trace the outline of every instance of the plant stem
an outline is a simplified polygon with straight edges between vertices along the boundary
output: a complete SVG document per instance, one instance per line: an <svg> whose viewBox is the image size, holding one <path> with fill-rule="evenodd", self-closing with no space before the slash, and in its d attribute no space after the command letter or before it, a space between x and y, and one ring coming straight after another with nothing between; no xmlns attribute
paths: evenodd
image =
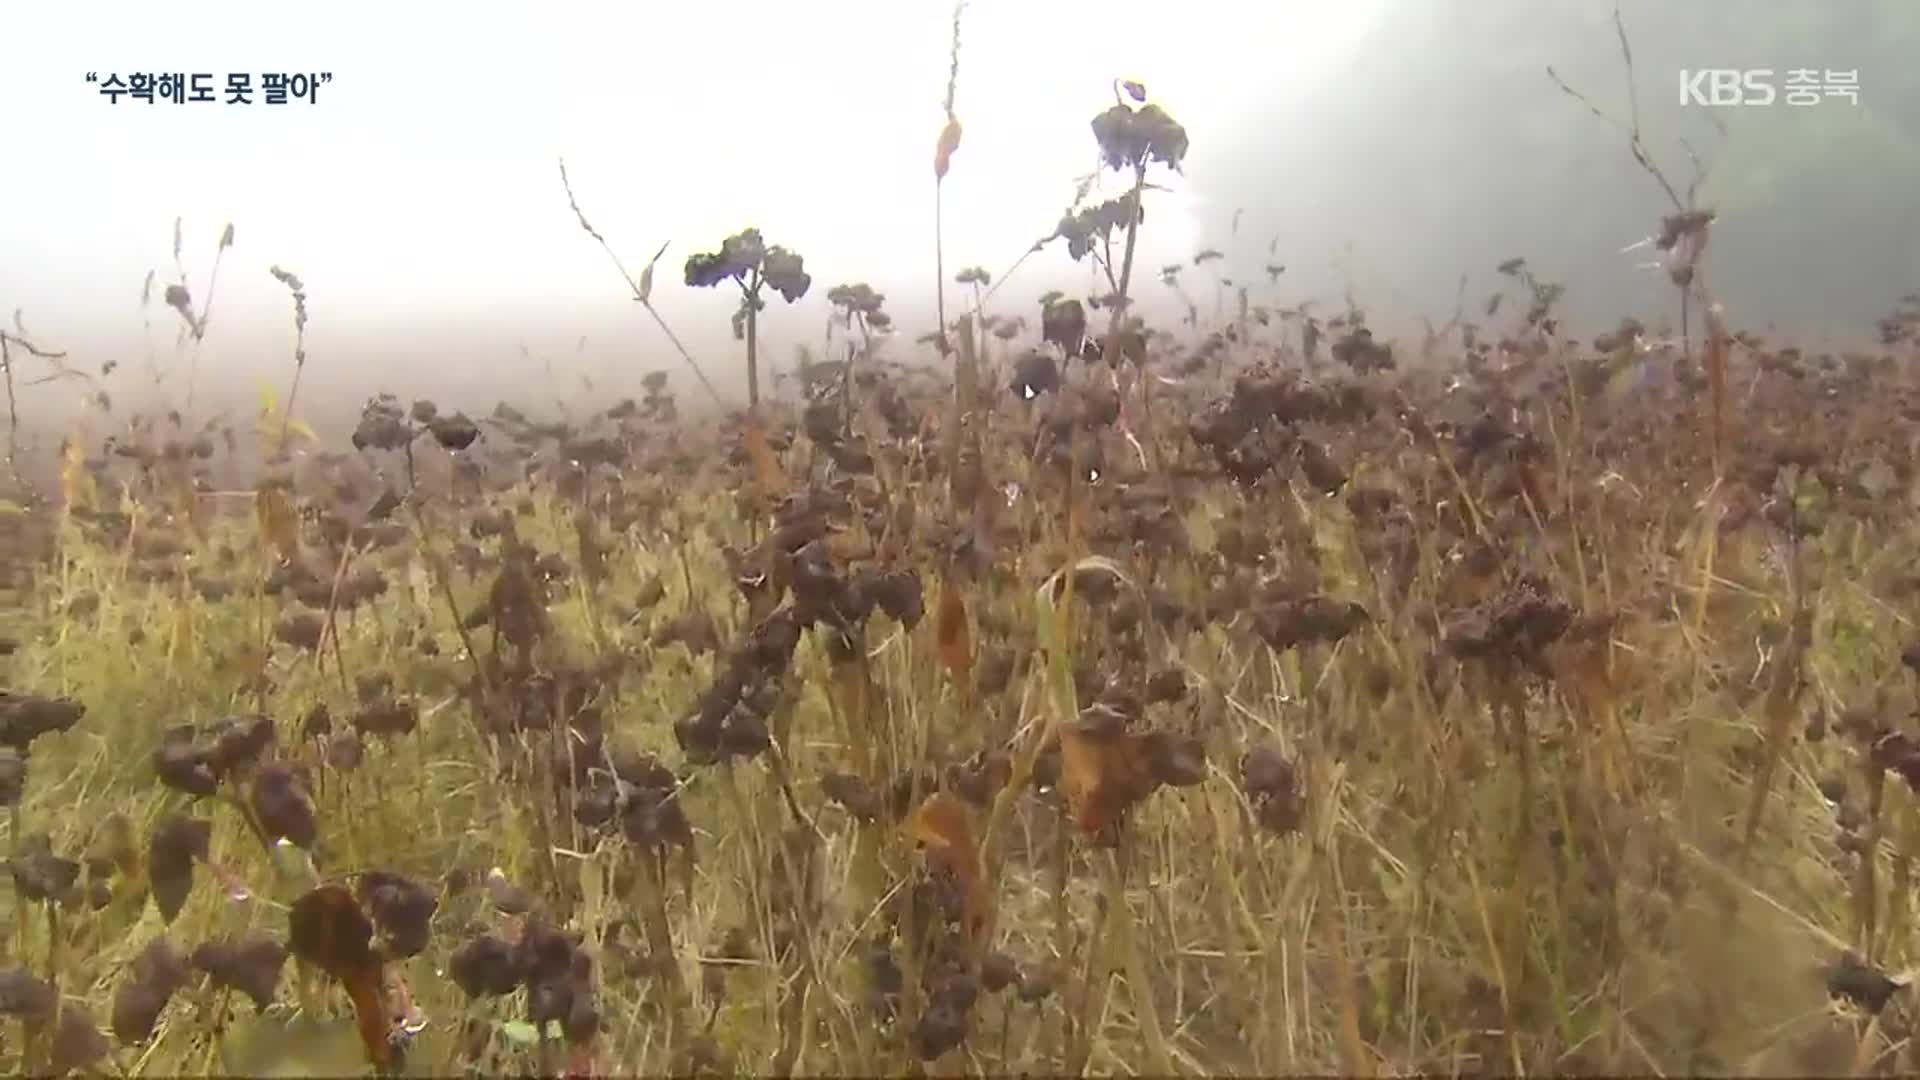
<svg viewBox="0 0 1920 1080"><path fill-rule="evenodd" d="M935 206L936 274L936 304L938 323L938 344L943 355L949 351L947 337L948 327L946 315L945 294L943 209L943 177L936 177Z"/></svg>
<svg viewBox="0 0 1920 1080"><path fill-rule="evenodd" d="M756 269L751 275L749 283L743 287L746 316L746 345L747 371L750 409L757 412L759 401L759 386L757 344L757 315L762 278Z"/></svg>
<svg viewBox="0 0 1920 1080"><path fill-rule="evenodd" d="M1130 210L1115 303L1111 305L1108 331L1103 350L1102 360L1110 369L1114 367L1119 355L1119 329L1128 304L1128 294L1136 253L1141 201L1146 179L1146 162L1143 158L1135 167L1134 183L1129 195Z"/></svg>
<svg viewBox="0 0 1920 1080"><path fill-rule="evenodd" d="M1134 1017L1139 1024L1153 1070L1157 1075L1170 1076L1174 1074L1173 1062L1154 1000L1152 977L1138 939L1137 927L1127 900L1124 869L1118 852L1113 852L1101 862L1101 872L1119 948L1123 954Z"/></svg>
<svg viewBox="0 0 1920 1080"><path fill-rule="evenodd" d="M284 455L293 416L293 410L301 383L301 377L304 370L304 358L297 361L294 375L291 382L288 398L282 415L280 430L275 444L274 456Z"/></svg>

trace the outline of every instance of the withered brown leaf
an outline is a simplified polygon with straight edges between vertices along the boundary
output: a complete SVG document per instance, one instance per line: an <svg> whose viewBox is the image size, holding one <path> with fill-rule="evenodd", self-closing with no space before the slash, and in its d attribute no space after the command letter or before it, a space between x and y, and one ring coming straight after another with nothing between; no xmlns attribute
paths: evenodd
<svg viewBox="0 0 1920 1080"><path fill-rule="evenodd" d="M934 159L934 172L937 179L944 179L950 168L951 160L960 145L962 133L962 126L956 118L950 117L943 127L938 139Z"/></svg>
<svg viewBox="0 0 1920 1080"><path fill-rule="evenodd" d="M786 491L786 477L779 460L771 448L764 421L756 409L749 409L743 428L743 438L752 466L756 483L763 498L776 499Z"/></svg>
<svg viewBox="0 0 1920 1080"><path fill-rule="evenodd" d="M358 1031L371 1063L384 1067L390 1055L382 957L373 948L374 925L350 890L342 885L320 885L295 901L289 913L289 943L293 955L338 980L347 992L354 1009Z"/></svg>
<svg viewBox="0 0 1920 1080"><path fill-rule="evenodd" d="M1094 833L1116 823L1128 809L1152 793L1160 784L1152 759L1150 734L1094 731L1081 727L1069 727L1061 732L1061 786L1076 824L1083 832Z"/></svg>
<svg viewBox="0 0 1920 1080"><path fill-rule="evenodd" d="M985 929L990 899L983 864L964 803L953 795L938 791L926 798L902 826L909 837L926 845L929 859L947 870L961 887L964 900L964 916L968 934L976 935Z"/></svg>

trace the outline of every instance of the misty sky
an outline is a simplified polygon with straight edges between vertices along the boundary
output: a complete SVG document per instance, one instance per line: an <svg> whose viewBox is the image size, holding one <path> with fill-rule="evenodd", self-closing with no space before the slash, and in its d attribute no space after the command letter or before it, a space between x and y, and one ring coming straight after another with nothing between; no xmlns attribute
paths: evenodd
<svg viewBox="0 0 1920 1080"><path fill-rule="evenodd" d="M560 366L677 365L596 246L573 224L556 171L563 155L585 210L634 269L667 241L655 300L713 367L730 364L726 298L683 288L680 263L748 223L805 255L819 295L838 281L868 280L895 300L904 321L926 302L933 281L931 150L941 122L951 14L946 0L736 0L725 5L649 3L498 5L420 3L20 4L8 11L10 56L0 68L0 106L11 151L0 215L0 306L25 308L28 328L84 365L118 354L130 369L147 348L138 297L147 270L172 280L172 220L185 218L187 281L199 297L222 224L234 221L238 240L222 267L201 365L203 387L282 380L290 347L288 297L266 269L277 263L304 277L311 295L310 378L348 367L410 391L521 366L520 341ZM1139 78L1194 134L1189 175L1216 157L1264 47L1295 42L1284 79L1305 84L1353 47L1379 5L1371 0L1264 4L973 0L965 14L958 109L967 132L947 187L947 272L978 262L997 274L1051 226L1094 161L1087 120L1112 100L1111 78ZM333 73L315 105L109 104L84 75L134 72L323 71ZM1196 251L1198 210L1184 180L1168 178L1178 190L1149 199L1142 271ZM770 312L776 362L820 337L821 315ZM1060 252L1021 271L1021 301L1048 285L1086 280ZM153 342L170 356L178 320L155 303Z"/></svg>
<svg viewBox="0 0 1920 1080"><path fill-rule="evenodd" d="M233 221L238 240L222 265L200 366L200 400L245 409L291 374L290 304L270 265L301 274L311 294L305 405L333 413L384 389L474 408L549 385L568 397L631 392L644 371L681 365L567 208L555 162L564 155L584 208L634 270L666 242L654 300L719 382L737 387L742 363L727 326L734 296L681 285L683 261L748 224L805 255L816 289L797 309L775 301L762 324L770 364L822 340L829 287L863 279L886 294L902 333L889 349L901 359L934 320L932 147L944 116L950 0L736 0L730 3L459 4L15 3L4 6L10 49L0 68L0 129L9 141L0 210L0 313L23 308L29 330L87 372L120 362L106 388L124 403L140 398L151 352L173 403L184 397L188 360L174 352L179 319L157 301L140 309L143 276L172 281L172 222L184 218L187 284L203 297L219 231ZM966 130L946 191L947 274L977 263L998 276L1055 222L1096 159L1087 121L1113 100L1112 79L1136 78L1190 130L1186 173L1148 196L1137 297L1161 326L1184 314L1156 272L1209 246L1228 250L1227 270L1274 302L1340 304L1347 289L1389 333L1483 303L1511 255L1569 286L1569 314L1582 326L1674 307L1671 285L1622 248L1645 236L1671 206L1626 153L1625 138L1547 80L1550 63L1618 116L1626 93L1608 0L972 0L964 15L958 110ZM1624 0L1651 149L1685 183L1681 136L1706 149L1714 170L1702 194L1720 213L1709 274L1735 325L1864 328L1920 279L1920 18L1907 0ZM1717 140L1704 112L1675 105L1672 78L1684 66L1859 67L1859 104L1723 112ZM134 72L332 72L315 105L110 104L84 76ZM1090 292L1090 270L1055 247L1029 261L994 305L1024 315L1046 288ZM23 397L28 420L70 415L84 388L64 383ZM1188 269L1187 289L1206 314L1214 299L1208 271ZM1288 274L1270 291L1260 271L1271 243Z"/></svg>

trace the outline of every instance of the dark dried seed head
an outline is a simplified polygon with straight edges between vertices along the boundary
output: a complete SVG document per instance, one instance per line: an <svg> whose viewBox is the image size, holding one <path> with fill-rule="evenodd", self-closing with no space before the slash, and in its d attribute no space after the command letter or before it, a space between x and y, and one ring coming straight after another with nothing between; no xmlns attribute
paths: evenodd
<svg viewBox="0 0 1920 1080"><path fill-rule="evenodd" d="M280 973L288 952L278 941L259 936L242 939L229 938L203 944L194 950L189 960L191 967L207 974L216 984L246 994L262 1011L272 1004Z"/></svg>
<svg viewBox="0 0 1920 1080"><path fill-rule="evenodd" d="M18 750L10 747L0 747L0 806L16 807L23 797L27 778L27 767L25 759Z"/></svg>
<svg viewBox="0 0 1920 1080"><path fill-rule="evenodd" d="M276 764L265 767L255 777L250 800L251 806L262 829L274 839L284 838L309 851L316 843L318 826L312 801L301 778L289 767Z"/></svg>
<svg viewBox="0 0 1920 1080"><path fill-rule="evenodd" d="M385 941L388 955L405 957L417 955L424 950L429 939L432 919L438 907L438 899L434 893L418 882L399 874L385 871L370 871L360 876L360 895Z"/></svg>
<svg viewBox="0 0 1920 1080"><path fill-rule="evenodd" d="M8 867L19 895L27 900L35 902L55 902L67 897L77 883L81 867L78 861L62 858L54 854L49 835L37 832L20 841L17 855L8 860Z"/></svg>
<svg viewBox="0 0 1920 1080"><path fill-rule="evenodd" d="M163 733L159 747L154 751L152 759L156 774L164 785L187 794L198 796L212 795L218 788L219 779L208 759L208 754L196 744L195 732L191 725L178 725Z"/></svg>
<svg viewBox="0 0 1920 1080"><path fill-rule="evenodd" d="M1020 981L1020 973L1018 967L1012 958L1003 952L995 951L983 959L981 967L981 984L987 992L997 994Z"/></svg>
<svg viewBox="0 0 1920 1080"><path fill-rule="evenodd" d="M270 718L264 715L252 714L232 716L224 719L214 725L211 748L207 754L208 764L218 776L255 761L274 743L274 727Z"/></svg>
<svg viewBox="0 0 1920 1080"><path fill-rule="evenodd" d="M22 1019L39 1020L52 1013L58 1002L58 995L53 985L34 975L24 967L0 968L0 1014Z"/></svg>
<svg viewBox="0 0 1920 1080"><path fill-rule="evenodd" d="M20 694L0 689L0 745L10 746L24 754L29 751L32 742L42 735L71 729L86 712L85 706L69 698L49 698L31 694Z"/></svg>
<svg viewBox="0 0 1920 1080"><path fill-rule="evenodd" d="M60 1010L50 1054L50 1064L56 1075L84 1069L110 1054L112 1045L100 1030L89 1010L81 1005L69 1003Z"/></svg>
<svg viewBox="0 0 1920 1080"><path fill-rule="evenodd" d="M449 972L454 981L469 998L506 995L518 988L521 976L513 946L497 936L484 934L471 939L455 950L449 961Z"/></svg>
<svg viewBox="0 0 1920 1080"><path fill-rule="evenodd" d="M170 812L156 825L149 841L148 856L149 878L155 905L166 922L170 923L177 917L191 891L194 860L204 861L208 858L211 832L211 822Z"/></svg>

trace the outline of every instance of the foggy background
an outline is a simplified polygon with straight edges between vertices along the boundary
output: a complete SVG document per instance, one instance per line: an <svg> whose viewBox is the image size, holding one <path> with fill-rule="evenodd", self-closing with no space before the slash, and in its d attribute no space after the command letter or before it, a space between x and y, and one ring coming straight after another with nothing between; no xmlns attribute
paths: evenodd
<svg viewBox="0 0 1920 1080"><path fill-rule="evenodd" d="M484 410L497 398L631 394L646 371L667 368L689 407L700 391L568 208L555 163L564 156L582 207L634 273L665 242L653 300L717 382L737 388L742 364L727 324L736 296L682 285L684 260L749 224L804 255L814 290L793 308L774 298L761 323L766 358L784 368L798 346L820 344L831 285L864 280L886 294L899 328L888 355L923 358L912 339L934 325L932 148L942 122L952 5L944 0L500 5L337 2L318 7L75 2L9 6L9 56L0 67L0 130L8 142L0 201L0 309L94 377L122 410L150 398L183 403L193 350L160 292L175 279L173 223L183 219L185 281L201 304L222 227L234 223L198 360L196 415L224 407L242 419L291 376L291 300L267 269L276 264L304 278L311 307L301 413L317 420L348 412L379 389ZM1671 207L1627 153L1626 139L1548 81L1549 63L1610 116L1628 118L1628 88L1607 0L972 1L964 12L957 110L966 131L946 187L946 275L976 264L998 276L1054 224L1096 159L1087 121L1112 101L1113 78L1139 79L1193 138L1184 173L1149 195L1135 287L1150 318L1183 313L1157 271L1210 246L1226 252L1219 273L1254 285L1256 303L1359 302L1387 330L1445 322L1461 294L1475 318L1511 255L1569 287L1568 314L1589 325L1673 311L1673 290L1631 245ZM1920 5L1900 0L1626 0L1647 147L1681 189L1694 177L1681 137L1712 166L1699 200L1723 213L1708 258L1709 279L1737 329L1777 322L1798 336L1861 334L1920 280ZM85 73L211 72L220 98L230 71L332 72L315 105L108 103ZM1857 70L1860 103L1709 110L1678 103L1681 67L1771 67ZM1086 293L1089 269L1055 246L1027 261L989 307L1027 316L1045 289ZM76 415L89 387L62 382L20 389L24 425L45 435ZM1213 308L1212 270L1187 268L1182 281L1205 315ZM15 356L20 382L45 374L41 361ZM1289 268L1272 288L1260 269L1271 260Z"/></svg>

